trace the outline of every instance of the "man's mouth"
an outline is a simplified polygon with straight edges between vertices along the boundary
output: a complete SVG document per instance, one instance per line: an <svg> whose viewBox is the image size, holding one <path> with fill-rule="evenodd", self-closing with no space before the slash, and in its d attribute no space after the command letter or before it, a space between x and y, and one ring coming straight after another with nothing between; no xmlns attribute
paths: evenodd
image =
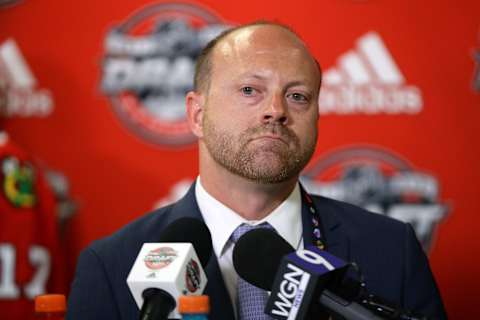
<svg viewBox="0 0 480 320"><path fill-rule="evenodd" d="M262 134L251 139L252 141L257 140L264 140L269 141L267 140L282 142L287 145L288 145L288 140L284 137L279 135L271 134Z"/></svg>

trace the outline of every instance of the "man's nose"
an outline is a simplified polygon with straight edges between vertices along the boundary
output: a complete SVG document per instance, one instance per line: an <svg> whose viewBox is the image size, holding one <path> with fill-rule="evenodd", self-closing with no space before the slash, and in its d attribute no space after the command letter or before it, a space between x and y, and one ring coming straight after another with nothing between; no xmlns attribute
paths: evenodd
<svg viewBox="0 0 480 320"><path fill-rule="evenodd" d="M286 125L288 122L287 107L284 100L283 95L273 95L270 101L267 105L264 111L262 120L264 124L279 124Z"/></svg>

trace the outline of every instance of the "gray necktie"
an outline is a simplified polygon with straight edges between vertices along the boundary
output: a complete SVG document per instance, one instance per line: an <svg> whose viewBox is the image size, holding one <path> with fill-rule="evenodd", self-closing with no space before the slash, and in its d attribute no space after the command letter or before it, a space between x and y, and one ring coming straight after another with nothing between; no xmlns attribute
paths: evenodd
<svg viewBox="0 0 480 320"><path fill-rule="evenodd" d="M238 320L266 320L273 319L264 313L264 309L268 299L268 292L251 284L239 277L237 287L237 308ZM266 222L255 226L244 224L240 225L231 235L231 240L236 243L240 237L248 231L261 228L274 229L271 225Z"/></svg>

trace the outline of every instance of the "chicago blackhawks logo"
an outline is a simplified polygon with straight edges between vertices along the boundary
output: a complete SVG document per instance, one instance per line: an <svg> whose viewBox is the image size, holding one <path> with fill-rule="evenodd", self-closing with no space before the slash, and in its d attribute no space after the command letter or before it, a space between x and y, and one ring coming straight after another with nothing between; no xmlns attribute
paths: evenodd
<svg viewBox="0 0 480 320"><path fill-rule="evenodd" d="M145 264L149 269L154 270L158 270L168 266L170 264L176 259L178 255L176 251L169 247L162 247L152 250L145 256L144 260Z"/></svg>
<svg viewBox="0 0 480 320"><path fill-rule="evenodd" d="M2 183L2 189L5 196L10 203L17 207L24 208L30 208L34 206L36 202L36 196L34 190L34 186L35 176L33 167L27 163L23 163L18 159L12 156L3 159L1 163Z"/></svg>
<svg viewBox="0 0 480 320"><path fill-rule="evenodd" d="M376 213L384 214L405 222L411 223L423 248L427 251L431 248L437 225L446 217L449 208L439 200L439 185L437 179L431 175L416 169L404 159L380 148L359 146L343 149L329 154L320 159L303 174L302 181L308 191L315 194L320 194L328 197L358 205Z"/></svg>
<svg viewBox="0 0 480 320"><path fill-rule="evenodd" d="M134 133L150 142L166 146L183 146L193 143L195 139L187 124L184 103L185 93L192 89L195 62L202 48L214 37L228 27L219 18L210 12L195 5L182 3L161 3L149 6L139 11L120 24L111 29L105 40L105 55L103 63L102 90L110 99L114 111L125 126Z"/></svg>

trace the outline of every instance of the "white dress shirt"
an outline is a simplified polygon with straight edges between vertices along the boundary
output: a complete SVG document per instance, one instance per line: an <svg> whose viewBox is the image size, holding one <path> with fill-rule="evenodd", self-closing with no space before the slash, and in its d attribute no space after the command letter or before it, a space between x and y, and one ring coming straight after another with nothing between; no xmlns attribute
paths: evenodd
<svg viewBox="0 0 480 320"><path fill-rule="evenodd" d="M262 220L256 221L247 220L220 202L208 193L202 185L200 177L198 177L195 189L196 199L201 213L205 222L211 233L212 237L213 250L217 258L222 275L228 292L230 296L235 313L236 315L236 289L238 276L233 266L232 255L234 245L230 238L234 230L243 223L255 225L267 222L293 247L298 249L303 247L302 235L301 200L300 188L298 184L284 202L283 202L266 217Z"/></svg>

